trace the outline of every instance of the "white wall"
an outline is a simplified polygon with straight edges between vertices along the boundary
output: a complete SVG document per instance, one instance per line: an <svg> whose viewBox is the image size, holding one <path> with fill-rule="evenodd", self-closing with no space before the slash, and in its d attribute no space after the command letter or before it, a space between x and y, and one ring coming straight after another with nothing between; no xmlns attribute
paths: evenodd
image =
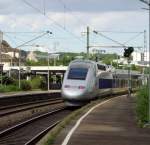
<svg viewBox="0 0 150 145"><path fill-rule="evenodd" d="M133 61L137 62L135 61L142 61L141 58L141 52L136 52L135 50L132 54L133 60ZM149 61L149 52L145 52L144 55L144 61Z"/></svg>

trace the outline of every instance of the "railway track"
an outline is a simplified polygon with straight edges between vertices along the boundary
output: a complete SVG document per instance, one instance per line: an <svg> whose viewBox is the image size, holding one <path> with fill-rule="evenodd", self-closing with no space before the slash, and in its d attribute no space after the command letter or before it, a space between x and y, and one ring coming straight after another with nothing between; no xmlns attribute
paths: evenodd
<svg viewBox="0 0 150 145"><path fill-rule="evenodd" d="M25 121L7 129L0 132L0 145L22 145L24 144L29 145L34 144L50 130L55 126L67 115L72 111L66 109L66 107L60 107L56 109L47 113L43 114Z"/></svg>
<svg viewBox="0 0 150 145"><path fill-rule="evenodd" d="M0 110L0 117L8 115L15 113L18 113L19 112L33 109L46 106L51 105L58 104L63 102L62 99L58 98L54 99L52 99L41 101L32 102L15 105L12 105L4 107L1 107Z"/></svg>

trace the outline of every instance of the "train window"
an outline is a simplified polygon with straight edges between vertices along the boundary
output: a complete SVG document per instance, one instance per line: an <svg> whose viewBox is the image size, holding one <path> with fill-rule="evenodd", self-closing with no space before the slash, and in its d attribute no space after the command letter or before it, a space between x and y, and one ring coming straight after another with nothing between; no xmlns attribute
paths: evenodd
<svg viewBox="0 0 150 145"><path fill-rule="evenodd" d="M97 64L97 66L99 70L103 70L106 71L106 67L103 65L101 65Z"/></svg>
<svg viewBox="0 0 150 145"><path fill-rule="evenodd" d="M89 68L70 68L68 76L68 79L74 79L81 80L85 80L87 75L88 69Z"/></svg>

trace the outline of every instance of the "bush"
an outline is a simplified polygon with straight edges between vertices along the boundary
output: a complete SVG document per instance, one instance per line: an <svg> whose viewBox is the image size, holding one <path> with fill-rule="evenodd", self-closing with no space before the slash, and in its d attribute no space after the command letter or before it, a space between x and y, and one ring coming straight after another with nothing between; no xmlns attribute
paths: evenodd
<svg viewBox="0 0 150 145"><path fill-rule="evenodd" d="M19 91L21 90L17 87L19 86L11 85L6 85L8 86L4 85L0 85L0 92L12 92Z"/></svg>
<svg viewBox="0 0 150 145"><path fill-rule="evenodd" d="M12 77L5 76L1 77L0 78L0 83L2 79L2 84L9 85L13 84L15 81Z"/></svg>
<svg viewBox="0 0 150 145"><path fill-rule="evenodd" d="M27 91L32 89L31 84L29 81L25 80L21 80L21 90Z"/></svg>
<svg viewBox="0 0 150 145"><path fill-rule="evenodd" d="M34 77L31 81L30 80L31 84L32 89L45 89L46 87L46 80L43 78L45 77L38 76Z"/></svg>
<svg viewBox="0 0 150 145"><path fill-rule="evenodd" d="M137 108L136 106L137 114L139 122L141 125L147 122L148 122L148 101L149 103L148 98L148 86L143 86L145 87L141 87L138 92L137 95Z"/></svg>
<svg viewBox="0 0 150 145"><path fill-rule="evenodd" d="M39 77L35 77L30 81L31 83L32 90L33 89L39 89L40 87L40 86L42 79Z"/></svg>
<svg viewBox="0 0 150 145"><path fill-rule="evenodd" d="M44 79L41 81L40 88L43 90L47 90L47 84L46 79Z"/></svg>

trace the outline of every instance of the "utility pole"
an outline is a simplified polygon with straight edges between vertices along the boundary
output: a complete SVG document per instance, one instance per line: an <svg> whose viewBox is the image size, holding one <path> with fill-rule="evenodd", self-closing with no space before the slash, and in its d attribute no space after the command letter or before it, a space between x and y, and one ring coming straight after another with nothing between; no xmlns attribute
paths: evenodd
<svg viewBox="0 0 150 145"><path fill-rule="evenodd" d="M124 57L126 57L128 62L128 95L130 98L131 94L131 70L130 72L131 68L130 64L131 62L131 55L134 50L134 48L132 47L127 47L129 48L125 48L124 51Z"/></svg>
<svg viewBox="0 0 150 145"><path fill-rule="evenodd" d="M48 75L47 76L48 78L47 78L47 82L48 82L48 91L49 91L49 87L50 87L49 77L50 77L50 74L49 74L49 65L51 65L49 64L50 62L49 62L49 51L48 51ZM49 49L48 49L49 50Z"/></svg>
<svg viewBox="0 0 150 145"><path fill-rule="evenodd" d="M150 0L149 1L149 90L148 88L149 92L149 120L148 121L150 125Z"/></svg>
<svg viewBox="0 0 150 145"><path fill-rule="evenodd" d="M128 94L130 98L131 96L131 70L130 61L131 63L130 57L127 58L128 64Z"/></svg>
<svg viewBox="0 0 150 145"><path fill-rule="evenodd" d="M87 35L87 59L89 59L89 46L90 48L89 43L89 34L90 34L89 30L89 26L87 26L87 33L86 31Z"/></svg>
<svg viewBox="0 0 150 145"><path fill-rule="evenodd" d="M146 38L147 33L145 29L144 32L144 60L147 61L147 36Z"/></svg>
<svg viewBox="0 0 150 145"><path fill-rule="evenodd" d="M2 61L2 49L3 45L2 47L3 36L3 32L1 30L0 33L0 67L3 68L2 64L3 66ZM3 81L2 78L3 69L1 69L1 86Z"/></svg>
<svg viewBox="0 0 150 145"><path fill-rule="evenodd" d="M149 11L149 55L148 62L149 60L149 65L148 74L149 72L148 79L148 88L149 94L148 92L149 96L149 100L148 98L149 104L149 109L148 112L149 112L148 116L149 114L148 119L148 126L150 126L150 0L139 0L144 3L148 6L148 10L147 8L145 9Z"/></svg>
<svg viewBox="0 0 150 145"><path fill-rule="evenodd" d="M148 5L149 7L149 72L148 70L149 76L149 85L148 83L149 89L148 88L149 91L149 118L148 123L150 126L150 0L149 1Z"/></svg>
<svg viewBox="0 0 150 145"><path fill-rule="evenodd" d="M142 72L143 76L144 79L144 73L145 69L144 65L147 65L147 35L146 37L147 34L145 29L144 31L144 45L143 56L141 58L143 57L143 60L141 60L143 64Z"/></svg>
<svg viewBox="0 0 150 145"><path fill-rule="evenodd" d="M21 49L19 47L19 73L18 77L19 83L19 90L21 87L21 67L20 69L21 65Z"/></svg>

